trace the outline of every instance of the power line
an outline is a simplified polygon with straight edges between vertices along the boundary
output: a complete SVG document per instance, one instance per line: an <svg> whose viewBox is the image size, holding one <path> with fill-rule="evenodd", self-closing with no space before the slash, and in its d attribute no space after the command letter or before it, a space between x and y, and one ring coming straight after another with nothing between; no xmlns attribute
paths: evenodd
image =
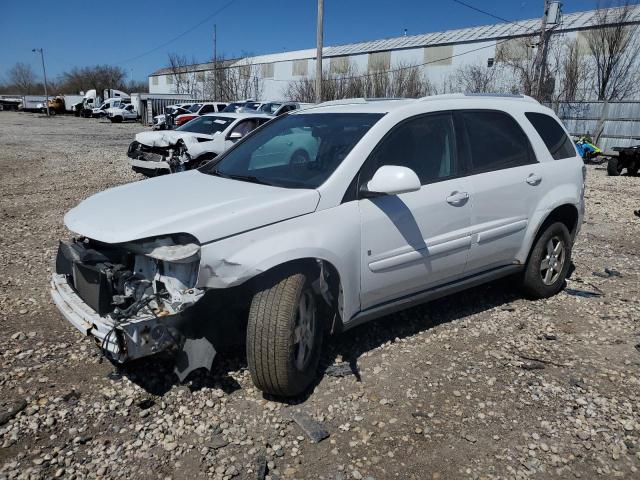
<svg viewBox="0 0 640 480"><path fill-rule="evenodd" d="M160 45L149 50L141 54L119 62L115 62L117 65L131 62L163 48L181 38L192 31L204 24L233 4L236 0L231 0L199 22L183 32L169 40Z"/></svg>
<svg viewBox="0 0 640 480"><path fill-rule="evenodd" d="M518 23L521 21L515 21L509 20L494 14L485 10L479 8L460 0L452 0L453 2L473 10L504 22L522 27L532 32L533 28L531 27L527 27ZM525 21L527 20L522 20Z"/></svg>

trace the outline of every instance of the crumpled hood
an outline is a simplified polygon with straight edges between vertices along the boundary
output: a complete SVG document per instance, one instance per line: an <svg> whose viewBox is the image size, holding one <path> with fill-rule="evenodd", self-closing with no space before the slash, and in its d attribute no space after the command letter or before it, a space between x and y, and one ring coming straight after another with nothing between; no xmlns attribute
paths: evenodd
<svg viewBox="0 0 640 480"><path fill-rule="evenodd" d="M320 196L316 190L302 189L288 189L216 177L195 170L131 183L104 191L90 197L68 212L63 220L69 230L92 239L108 243L119 243L175 233L188 233L194 236L202 243L208 242L312 212L316 209Z"/></svg>
<svg viewBox="0 0 640 480"><path fill-rule="evenodd" d="M176 144L181 138L185 144L197 143L197 138L212 139L214 135L203 134L191 132L170 130L168 131L147 131L136 134L135 140L144 145L151 147L167 147Z"/></svg>

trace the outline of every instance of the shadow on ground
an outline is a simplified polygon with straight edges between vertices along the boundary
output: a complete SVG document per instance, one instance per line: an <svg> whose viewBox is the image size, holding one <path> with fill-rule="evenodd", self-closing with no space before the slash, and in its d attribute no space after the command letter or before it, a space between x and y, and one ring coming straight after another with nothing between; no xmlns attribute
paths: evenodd
<svg viewBox="0 0 640 480"><path fill-rule="evenodd" d="M338 358L348 363L351 373L360 381L358 360L362 354L389 342L394 342L452 321L509 303L521 297L513 287L513 279L506 278L384 317L354 328L346 332L327 339L316 380L304 395L287 399L266 395L267 399L293 405L304 403L311 395L322 379ZM180 383L173 371L174 363L170 357L157 357L137 361L123 366L113 366L116 370L108 376L117 382L123 375L152 395L161 397ZM210 373L202 369L191 373L184 383L192 392L205 388L219 388L229 395L242 387L229 373L247 368L244 344L238 344L219 350Z"/></svg>

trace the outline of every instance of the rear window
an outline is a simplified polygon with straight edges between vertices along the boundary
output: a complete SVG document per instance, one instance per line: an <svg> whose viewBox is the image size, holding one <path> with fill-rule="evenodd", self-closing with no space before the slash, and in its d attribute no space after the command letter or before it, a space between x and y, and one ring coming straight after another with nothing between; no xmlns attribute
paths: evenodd
<svg viewBox="0 0 640 480"><path fill-rule="evenodd" d="M499 111L463 111L459 113L463 122L468 139L467 148L470 155L472 169L473 173L511 168L535 162L528 139L518 124L511 116Z"/></svg>
<svg viewBox="0 0 640 480"><path fill-rule="evenodd" d="M557 121L548 115L540 113L530 112L524 113L540 136L554 159L557 160L574 157L576 156L576 151L572 142Z"/></svg>

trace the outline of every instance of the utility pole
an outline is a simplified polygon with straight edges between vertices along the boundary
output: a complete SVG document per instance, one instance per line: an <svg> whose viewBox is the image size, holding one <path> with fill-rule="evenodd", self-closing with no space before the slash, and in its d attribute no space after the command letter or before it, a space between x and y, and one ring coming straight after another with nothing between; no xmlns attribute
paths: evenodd
<svg viewBox="0 0 640 480"><path fill-rule="evenodd" d="M213 39L213 96L213 100L218 100L217 89L218 78L217 77L217 24L214 24Z"/></svg>
<svg viewBox="0 0 640 480"><path fill-rule="evenodd" d="M547 30L548 23L557 23L560 12L561 4L558 2L550 2L550 0L545 0L544 5L544 14L541 21L541 26L540 39L536 61L535 75L535 91L539 101L542 97L546 76L547 58L551 34L551 29ZM550 18L551 9L553 12L553 18Z"/></svg>
<svg viewBox="0 0 640 480"><path fill-rule="evenodd" d="M324 0L318 0L317 9L317 44L316 67L315 96L316 103L320 103L322 100L322 61L323 39L323 26L324 4Z"/></svg>
<svg viewBox="0 0 640 480"><path fill-rule="evenodd" d="M31 52L39 52L41 56L43 72L44 83L44 87L46 100L45 107L46 105L46 113L48 117L50 115L48 102L49 102L47 87L47 81L45 65L44 58L43 50L42 48L36 49L38 48L34 48Z"/></svg>

